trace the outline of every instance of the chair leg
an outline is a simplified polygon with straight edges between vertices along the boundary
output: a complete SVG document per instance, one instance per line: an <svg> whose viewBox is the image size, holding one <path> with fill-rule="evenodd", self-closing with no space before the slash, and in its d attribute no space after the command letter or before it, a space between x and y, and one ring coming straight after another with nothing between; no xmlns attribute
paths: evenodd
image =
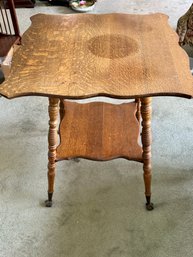
<svg viewBox="0 0 193 257"><path fill-rule="evenodd" d="M49 124L48 143L48 150L49 148L48 155L48 200L45 201L46 208L47 207L51 207L52 205L52 198L54 190L55 169L56 167L56 149L58 140L57 127L57 122L59 107L58 108L59 100L58 98L49 98L49 119L50 117Z"/></svg>
<svg viewBox="0 0 193 257"><path fill-rule="evenodd" d="M143 158L143 165L144 175L145 191L146 201L147 199L146 205L146 209L149 210L153 210L153 203L151 203L151 168L152 170L151 163L151 143L152 139L151 132L151 117L152 109L151 104L152 100L151 97L141 98L141 105L142 125L142 138Z"/></svg>

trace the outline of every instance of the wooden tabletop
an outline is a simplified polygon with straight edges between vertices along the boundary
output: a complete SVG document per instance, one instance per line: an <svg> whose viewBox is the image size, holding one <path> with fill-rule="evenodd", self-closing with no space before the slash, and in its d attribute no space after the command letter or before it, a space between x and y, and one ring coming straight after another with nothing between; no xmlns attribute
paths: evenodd
<svg viewBox="0 0 193 257"><path fill-rule="evenodd" d="M164 95L188 97L189 98L193 96L193 80L189 68L189 61L187 56L183 49L178 46L178 39L176 33L168 26L168 17L162 14L140 15L121 14L116 13L112 14L85 14L51 15L39 14L32 17L32 25L23 36L22 41L22 45L18 51L14 55L12 67L10 75L6 81L0 85L0 93L8 98L29 95L54 96L61 96L67 98L83 98L101 95L119 98L132 98L142 96L157 96Z"/></svg>

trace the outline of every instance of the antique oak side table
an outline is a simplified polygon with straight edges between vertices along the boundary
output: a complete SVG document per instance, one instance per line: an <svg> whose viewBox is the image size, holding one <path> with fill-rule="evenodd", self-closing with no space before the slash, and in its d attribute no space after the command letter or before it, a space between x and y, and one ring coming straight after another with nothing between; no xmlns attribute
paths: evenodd
<svg viewBox="0 0 193 257"><path fill-rule="evenodd" d="M32 17L32 25L23 36L22 45L14 56L11 72L8 78L0 87L0 94L10 99L16 97L37 95L49 97L49 133L48 140L49 144L48 183L48 199L45 206L51 206L54 187L56 161L78 157L102 161L120 157L144 163L143 164L146 201L147 210L153 209L150 199L151 195L151 96L177 96L191 99L193 95L193 81L189 69L189 63L187 55L178 45L178 39L176 34L168 25L168 17L162 14L138 15L120 14L116 13L99 15L92 14L48 15L39 14ZM68 100L88 98L102 96L120 99L135 99L135 101L121 104L113 104L102 102L80 103ZM142 127L142 147L138 143L140 128L140 119ZM59 128L60 144L57 143L58 133L58 114L60 114L60 124Z"/></svg>

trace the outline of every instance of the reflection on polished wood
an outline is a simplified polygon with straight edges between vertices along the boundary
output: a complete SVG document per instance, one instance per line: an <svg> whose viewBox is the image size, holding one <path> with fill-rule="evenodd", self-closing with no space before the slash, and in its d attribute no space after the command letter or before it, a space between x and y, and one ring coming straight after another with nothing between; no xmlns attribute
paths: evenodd
<svg viewBox="0 0 193 257"><path fill-rule="evenodd" d="M136 106L135 102L116 105L102 102L94 102L83 104L72 102L64 101L64 108L65 112L64 117L60 125L60 132L61 142L57 149L57 154L56 156L57 160L67 159L79 157L95 160L108 160L121 157L131 160L142 162L142 148L138 145L139 133L139 123L136 117Z"/></svg>
<svg viewBox="0 0 193 257"><path fill-rule="evenodd" d="M141 96L168 95L190 97L193 95L193 81L189 69L189 61L187 55L178 45L178 38L175 32L169 26L167 20L167 16L162 14L141 15L121 14L116 13L112 14L85 14L51 15L39 14L32 17L32 25L23 36L22 41L22 46L13 57L13 64L10 76L0 87L0 93L9 98L26 95L58 96L68 98L82 98L101 95L122 98L137 98Z"/></svg>

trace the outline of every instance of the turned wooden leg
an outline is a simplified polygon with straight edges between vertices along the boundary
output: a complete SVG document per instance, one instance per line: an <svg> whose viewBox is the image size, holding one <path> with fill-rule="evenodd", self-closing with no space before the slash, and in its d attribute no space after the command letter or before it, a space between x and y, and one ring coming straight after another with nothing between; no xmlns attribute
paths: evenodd
<svg viewBox="0 0 193 257"><path fill-rule="evenodd" d="M64 116L64 103L62 98L61 98L59 103L59 107L60 121L59 125L60 126L61 123ZM58 128L58 134L60 134L60 128L59 126Z"/></svg>
<svg viewBox="0 0 193 257"><path fill-rule="evenodd" d="M57 122L59 107L58 108L59 100L58 98L49 98L49 109L48 107L49 115L49 119L50 117L49 124L48 143L48 189L48 201L47 199L45 203L47 208L52 206L52 198L54 190L55 169L56 165L56 149L58 140L57 127Z"/></svg>
<svg viewBox="0 0 193 257"><path fill-rule="evenodd" d="M63 99L60 99L60 122L61 122L64 116L64 104Z"/></svg>
<svg viewBox="0 0 193 257"><path fill-rule="evenodd" d="M151 97L141 98L141 106L142 126L142 135L143 161L144 178L145 188L145 194L147 202L146 205L147 210L153 210L153 205L151 202L151 140L152 142L151 133L151 119L152 109L151 104L152 100Z"/></svg>
<svg viewBox="0 0 193 257"><path fill-rule="evenodd" d="M137 103L137 107L136 116L137 119L140 123L140 115L141 117L140 111L141 103L140 98L136 98L135 101Z"/></svg>

